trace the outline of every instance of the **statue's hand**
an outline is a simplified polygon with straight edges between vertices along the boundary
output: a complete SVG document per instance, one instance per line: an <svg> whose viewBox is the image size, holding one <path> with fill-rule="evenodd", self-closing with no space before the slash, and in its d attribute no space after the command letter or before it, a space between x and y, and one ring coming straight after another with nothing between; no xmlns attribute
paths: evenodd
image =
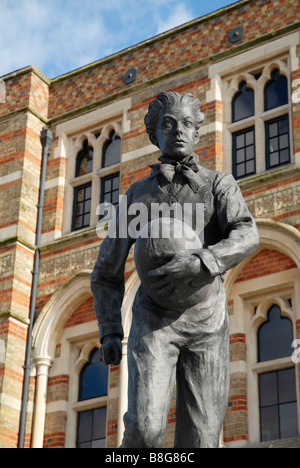
<svg viewBox="0 0 300 468"><path fill-rule="evenodd" d="M108 365L111 364L117 365L120 363L122 356L122 345L120 337L116 335L109 335L104 338L102 346L100 349L100 357L103 362Z"/></svg>
<svg viewBox="0 0 300 468"><path fill-rule="evenodd" d="M188 283L201 274L202 270L202 264L200 258L193 255L188 257L184 256L176 255L167 264L149 272L149 276L158 280L153 282L152 287L158 295L164 295L173 293L176 288L176 282L181 282Z"/></svg>

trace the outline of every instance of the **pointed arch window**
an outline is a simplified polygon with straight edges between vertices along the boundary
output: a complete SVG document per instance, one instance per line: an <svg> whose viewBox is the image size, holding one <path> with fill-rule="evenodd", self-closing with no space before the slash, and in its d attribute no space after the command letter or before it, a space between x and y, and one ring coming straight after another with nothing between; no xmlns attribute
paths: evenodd
<svg viewBox="0 0 300 468"><path fill-rule="evenodd" d="M90 352L89 360L82 369L80 374L79 381L79 401L92 398L103 396L107 394L108 382L108 366L103 363L100 359L100 351L97 347Z"/></svg>
<svg viewBox="0 0 300 468"><path fill-rule="evenodd" d="M266 83L264 91L264 97L265 111L284 105L288 103L288 86L287 79L284 75L280 74L280 70L276 67L271 73L271 79Z"/></svg>
<svg viewBox="0 0 300 468"><path fill-rule="evenodd" d="M82 411L78 413L77 435L77 448L105 448L106 432L107 407L102 405L101 407L94 407L86 411ZM91 352L88 361L81 371L79 378L79 393L78 400L82 401L106 396L108 389L108 367L100 359L100 349L94 348Z"/></svg>
<svg viewBox="0 0 300 468"><path fill-rule="evenodd" d="M238 91L233 98L232 103L232 122L236 122L245 119L254 115L254 90L248 87L246 81L242 81L239 86L239 90Z"/></svg>
<svg viewBox="0 0 300 468"><path fill-rule="evenodd" d="M231 170L235 178L239 179L280 167L291 163L292 156L290 134L289 114L291 106L289 100L287 70L284 60L275 68L270 64L258 70L249 70L240 82L236 92L236 77L231 80L231 90L235 89L232 99L225 112L228 131L225 136L231 138L231 142L227 141L225 147L231 146ZM228 171L231 171L228 164Z"/></svg>
<svg viewBox="0 0 300 468"><path fill-rule="evenodd" d="M297 399L296 394L296 384L295 367L280 369L273 370L259 375L259 400L260 422L261 441L281 439L298 435ZM281 309L275 304L269 308L267 315L267 321L262 324L258 330L257 334L258 358L259 362L269 361L283 358L291 355L291 344L293 340L293 334L292 323L288 318L281 315Z"/></svg>
<svg viewBox="0 0 300 468"><path fill-rule="evenodd" d="M289 116L287 114L265 122L266 146L266 163L267 169L271 169L275 167L290 163L290 147L289 124ZM264 91L264 99L265 111L267 111L288 104L288 85L287 78L281 74L278 67L271 72L271 79L266 83Z"/></svg>
<svg viewBox="0 0 300 468"><path fill-rule="evenodd" d="M117 206L119 202L119 196L120 176L118 168L117 170L110 173L101 177L101 185L100 204L105 204L106 203L112 205ZM105 143L103 147L102 158L102 169L108 168L111 166L115 166L120 164L121 154L121 140L119 136L118 137L113 129L109 135L109 137ZM100 219L104 216L101 214Z"/></svg>
<svg viewBox="0 0 300 468"><path fill-rule="evenodd" d="M120 137L116 135L115 130L112 130L109 135L109 137L105 143L103 147L102 158L102 168L108 167L112 165L120 163L121 149L121 139Z"/></svg>
<svg viewBox="0 0 300 468"><path fill-rule="evenodd" d="M76 159L76 164L75 177L78 177L92 172L93 168L93 153L94 155L93 147L88 144L88 140L86 139L83 143L82 148L83 149L78 152Z"/></svg>
<svg viewBox="0 0 300 468"><path fill-rule="evenodd" d="M92 191L92 182L91 180L85 183L74 186L73 212L72 223L72 231L90 226L91 203ZM80 181L85 176L92 173L93 167L93 156L94 152L92 147L88 143L87 139L83 142L82 149L78 153L76 159L75 178L81 178Z"/></svg>

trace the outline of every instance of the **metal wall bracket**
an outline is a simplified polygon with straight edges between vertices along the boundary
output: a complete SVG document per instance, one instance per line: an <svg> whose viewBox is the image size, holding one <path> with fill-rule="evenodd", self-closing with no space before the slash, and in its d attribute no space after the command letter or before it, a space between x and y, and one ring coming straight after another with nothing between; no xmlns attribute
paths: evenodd
<svg viewBox="0 0 300 468"><path fill-rule="evenodd" d="M133 68L131 68L125 73L124 78L124 82L127 84L129 84L133 82L136 78L137 74L137 70Z"/></svg>
<svg viewBox="0 0 300 468"><path fill-rule="evenodd" d="M237 27L233 29L229 32L228 38L230 42L235 43L241 40L244 34L244 28L242 27Z"/></svg>

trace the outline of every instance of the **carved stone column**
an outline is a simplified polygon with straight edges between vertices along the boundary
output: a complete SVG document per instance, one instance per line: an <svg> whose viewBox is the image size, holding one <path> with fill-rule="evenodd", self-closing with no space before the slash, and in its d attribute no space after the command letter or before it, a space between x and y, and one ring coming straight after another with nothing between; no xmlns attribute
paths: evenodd
<svg viewBox="0 0 300 468"><path fill-rule="evenodd" d="M35 357L36 373L36 393L34 405L33 427L32 436L32 441L31 448L43 448L43 443L45 420L46 408L47 392L48 378L49 374L49 370L52 364L52 359L45 357Z"/></svg>

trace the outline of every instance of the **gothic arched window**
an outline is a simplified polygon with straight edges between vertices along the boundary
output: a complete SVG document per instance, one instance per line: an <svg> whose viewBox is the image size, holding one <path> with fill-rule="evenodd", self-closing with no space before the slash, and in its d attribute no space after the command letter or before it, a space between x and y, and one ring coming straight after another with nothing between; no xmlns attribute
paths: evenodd
<svg viewBox="0 0 300 468"><path fill-rule="evenodd" d="M119 171L117 172L113 172L106 176L101 177L101 190L100 203L107 203L116 206L119 201L119 188L120 182ZM114 130L112 130L107 141L105 143L103 147L102 160L102 168L104 168L115 165L120 163L121 153L121 141L120 137L116 135Z"/></svg>
<svg viewBox="0 0 300 468"><path fill-rule="evenodd" d="M110 166L116 164L120 163L121 149L121 141L120 137L116 135L114 130L112 130L109 135L109 137L105 143L103 147L102 158L102 168Z"/></svg>
<svg viewBox="0 0 300 468"><path fill-rule="evenodd" d="M232 102L232 122L236 122L254 115L254 90L248 87L246 81L242 81L239 86L239 90L234 96Z"/></svg>
<svg viewBox="0 0 300 468"><path fill-rule="evenodd" d="M79 382L79 400L83 400L102 396L107 394L108 380L108 366L101 361L100 360L100 351L97 347L90 353L89 360L82 369L80 375Z"/></svg>
<svg viewBox="0 0 300 468"><path fill-rule="evenodd" d="M297 399L296 394L296 380L294 367L282 369L274 364L275 370L268 372L259 375L260 424L261 441L281 439L298 435ZM291 355L292 351L291 345L293 340L293 331L291 321L287 318L282 316L280 308L274 304L269 308L267 316L267 321L262 324L258 330L257 336L258 352L258 362L272 361L286 357Z"/></svg>
<svg viewBox="0 0 300 468"><path fill-rule="evenodd" d="M79 378L79 395L78 400L83 401L104 396L107 395L108 387L108 366L103 363L100 359L100 351L98 348L94 348L90 354L89 360L82 369ZM105 448L106 432L106 422L107 410L106 406L102 406L85 411L78 412L77 441L77 448Z"/></svg>
<svg viewBox="0 0 300 468"><path fill-rule="evenodd" d="M281 75L279 69L277 68L271 72L271 79L267 82L265 86L264 93L265 111L284 105L288 103L288 87L287 78L283 75Z"/></svg>
<svg viewBox="0 0 300 468"><path fill-rule="evenodd" d="M91 201L92 191L92 182L90 181L74 187L73 213L72 222L72 230L76 230L90 226ZM75 179L91 173L93 169L93 148L88 145L88 141L86 139L83 143L82 148L78 153L76 158Z"/></svg>

